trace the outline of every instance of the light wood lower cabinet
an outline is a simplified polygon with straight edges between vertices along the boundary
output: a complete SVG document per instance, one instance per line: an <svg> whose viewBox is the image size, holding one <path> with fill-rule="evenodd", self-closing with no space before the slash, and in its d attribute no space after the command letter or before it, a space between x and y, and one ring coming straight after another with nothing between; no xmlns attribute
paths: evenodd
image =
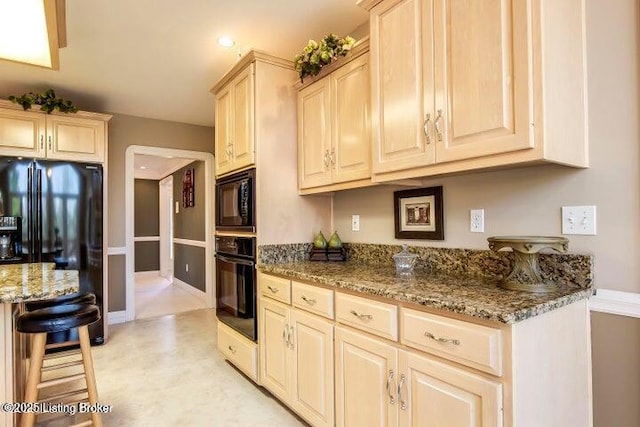
<svg viewBox="0 0 640 427"><path fill-rule="evenodd" d="M563 426L592 427L591 369L588 300L581 300L512 324L497 323L435 310L421 310L391 301L386 302L295 282L259 273L259 285L261 289L259 304L260 380L265 387L314 426L336 425L341 426L514 427ZM285 303L275 300L287 296Z"/></svg>
<svg viewBox="0 0 640 427"><path fill-rule="evenodd" d="M261 327L260 349L262 361L261 368L261 384L314 426L334 426L333 377L333 322L303 312L264 297L260 301L260 316L259 320Z"/></svg>
<svg viewBox="0 0 640 427"><path fill-rule="evenodd" d="M435 360L400 349L381 340L340 327L336 327L336 425L341 426L364 425L369 426L419 426L444 427L502 426L502 387L500 383Z"/></svg>

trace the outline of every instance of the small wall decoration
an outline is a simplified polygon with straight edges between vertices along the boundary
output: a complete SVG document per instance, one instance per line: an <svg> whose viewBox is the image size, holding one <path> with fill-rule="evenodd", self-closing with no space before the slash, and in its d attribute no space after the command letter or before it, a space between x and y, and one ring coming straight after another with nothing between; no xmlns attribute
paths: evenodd
<svg viewBox="0 0 640 427"><path fill-rule="evenodd" d="M425 188L399 191L394 192L395 239L411 239L444 240L443 213L443 186Z"/></svg>
<svg viewBox="0 0 640 427"><path fill-rule="evenodd" d="M183 206L184 208L193 207L195 202L194 198L195 176L195 168L189 168L184 172L183 179L183 191L182 189Z"/></svg>

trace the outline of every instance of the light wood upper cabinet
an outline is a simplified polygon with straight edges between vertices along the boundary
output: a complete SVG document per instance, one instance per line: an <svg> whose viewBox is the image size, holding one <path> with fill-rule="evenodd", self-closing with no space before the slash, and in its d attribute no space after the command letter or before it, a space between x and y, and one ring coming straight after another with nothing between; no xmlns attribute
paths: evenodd
<svg viewBox="0 0 640 427"><path fill-rule="evenodd" d="M45 116L39 113L2 108L0 108L0 145L4 154L14 156L22 156L45 157L46 153L44 143L45 131L46 127L45 122Z"/></svg>
<svg viewBox="0 0 640 427"><path fill-rule="evenodd" d="M60 160L95 162L101 163L105 162L107 134L107 123L111 116L102 114L83 112L72 114L47 114L35 111L25 111L10 107L8 102L0 100L0 145L5 155L55 159ZM8 107L2 109L2 103Z"/></svg>
<svg viewBox="0 0 640 427"><path fill-rule="evenodd" d="M254 64L250 63L232 80L216 92L215 113L215 132L216 176L247 167L255 164L254 110L255 104Z"/></svg>
<svg viewBox="0 0 640 427"><path fill-rule="evenodd" d="M375 182L536 162L552 162L579 167L588 166L584 41L584 5L578 0L555 2L500 0L473 1L469 0L360 0L358 4L370 10L372 98L373 170Z"/></svg>
<svg viewBox="0 0 640 427"><path fill-rule="evenodd" d="M371 143L370 122L370 86L368 45L366 42L358 47L358 51L353 53L350 61L340 67L335 66L322 77L301 88L298 93L298 176L300 192L306 194L370 184L371 169L370 152Z"/></svg>
<svg viewBox="0 0 640 427"><path fill-rule="evenodd" d="M331 152L331 127L332 123L331 116L331 78L325 78L306 87L298 93L298 163L299 185L301 189L326 185L332 183Z"/></svg>
<svg viewBox="0 0 640 427"><path fill-rule="evenodd" d="M78 118L71 116L47 115L47 157L53 159L80 161L104 162L105 150L105 145L106 123L101 120L97 120Z"/></svg>

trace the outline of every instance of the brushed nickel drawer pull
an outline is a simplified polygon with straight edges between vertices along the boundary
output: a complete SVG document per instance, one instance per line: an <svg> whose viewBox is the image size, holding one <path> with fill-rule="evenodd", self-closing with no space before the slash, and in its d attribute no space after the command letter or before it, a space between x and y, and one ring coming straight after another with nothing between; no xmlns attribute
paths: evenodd
<svg viewBox="0 0 640 427"><path fill-rule="evenodd" d="M269 285L267 287L272 293L276 294L279 290L278 288L275 288Z"/></svg>
<svg viewBox="0 0 640 427"><path fill-rule="evenodd" d="M308 297L304 296L305 295L301 296L302 300L303 300L308 304L312 306L316 304L317 301L316 300L311 298L307 298Z"/></svg>
<svg viewBox="0 0 640 427"><path fill-rule="evenodd" d="M350 313L362 320L365 319L372 320L373 318L373 316L369 314L362 314L355 311L356 310L351 310Z"/></svg>
<svg viewBox="0 0 640 427"><path fill-rule="evenodd" d="M460 340L456 339L447 338L439 337L434 336L433 334L427 331L423 334L427 337L433 340L443 343L450 343L456 345L460 345Z"/></svg>
<svg viewBox="0 0 640 427"><path fill-rule="evenodd" d="M238 350L234 347L230 345L229 344L228 349L232 352L230 353L235 354L237 351Z"/></svg>

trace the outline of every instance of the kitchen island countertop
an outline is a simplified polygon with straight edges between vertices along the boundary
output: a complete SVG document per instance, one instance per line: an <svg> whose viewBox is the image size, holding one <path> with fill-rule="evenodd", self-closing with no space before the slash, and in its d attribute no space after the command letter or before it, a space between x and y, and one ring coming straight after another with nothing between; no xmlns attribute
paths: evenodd
<svg viewBox="0 0 640 427"><path fill-rule="evenodd" d="M397 276L394 267L353 262L315 262L304 261L288 264L259 264L258 269L264 273L273 274L309 283L313 283L364 294L373 295L393 300L456 313L496 322L511 324L527 319L589 297L594 294L594 289L577 287L562 286L552 293L542 294L508 290L498 287L497 279L436 273L425 270L418 269L409 277Z"/></svg>
<svg viewBox="0 0 640 427"><path fill-rule="evenodd" d="M79 288L78 270L54 270L54 263L32 263L30 264L18 264L0 265L0 303L15 303L46 299L77 292Z"/></svg>

